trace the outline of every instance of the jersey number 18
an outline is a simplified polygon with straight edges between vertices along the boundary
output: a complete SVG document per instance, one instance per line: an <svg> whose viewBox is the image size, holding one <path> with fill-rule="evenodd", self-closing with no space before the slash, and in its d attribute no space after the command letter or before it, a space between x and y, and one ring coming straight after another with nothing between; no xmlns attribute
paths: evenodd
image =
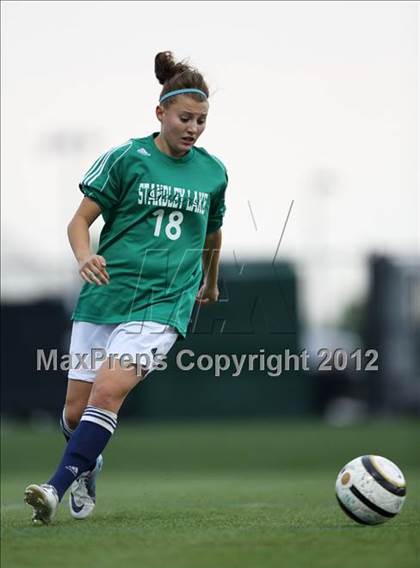
<svg viewBox="0 0 420 568"><path fill-rule="evenodd" d="M181 233L181 224L183 221L183 213L180 211L174 211L169 214L169 221L165 227L165 233L167 237L171 240L176 240L180 237ZM157 219L154 234L155 237L159 237L161 231L163 219L165 211L164 209L158 209L152 214L157 217Z"/></svg>

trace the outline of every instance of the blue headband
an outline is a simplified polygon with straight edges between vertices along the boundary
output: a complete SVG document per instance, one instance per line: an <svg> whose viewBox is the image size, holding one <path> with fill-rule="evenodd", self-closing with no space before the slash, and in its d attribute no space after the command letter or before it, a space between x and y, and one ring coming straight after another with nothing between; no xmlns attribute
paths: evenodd
<svg viewBox="0 0 420 568"><path fill-rule="evenodd" d="M182 89L171 91L165 94L159 99L159 103L163 102L164 100L168 98L179 94L190 93L195 93L200 94L206 98L204 99L207 99L207 95L201 90L194 88L184 88L186 89Z"/></svg>

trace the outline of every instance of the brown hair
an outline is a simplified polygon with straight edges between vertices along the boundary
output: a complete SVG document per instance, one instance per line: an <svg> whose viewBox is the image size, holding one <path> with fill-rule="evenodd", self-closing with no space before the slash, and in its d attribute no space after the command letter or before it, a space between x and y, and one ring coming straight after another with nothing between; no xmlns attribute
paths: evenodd
<svg viewBox="0 0 420 568"><path fill-rule="evenodd" d="M196 88L201 90L209 97L209 89L203 77L199 71L188 64L185 61L175 62L171 51L166 51L157 53L155 60L155 74L158 80L163 86L159 98L170 91L187 88ZM189 93L188 96L199 102L203 101L204 97L197 93ZM174 101L175 97L170 97L163 102L161 106L168 106Z"/></svg>

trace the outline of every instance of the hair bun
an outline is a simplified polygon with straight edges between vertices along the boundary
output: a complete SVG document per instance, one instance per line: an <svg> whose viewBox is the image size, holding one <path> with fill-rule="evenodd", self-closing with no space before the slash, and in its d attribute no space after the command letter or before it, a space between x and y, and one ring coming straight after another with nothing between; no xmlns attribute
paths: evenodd
<svg viewBox="0 0 420 568"><path fill-rule="evenodd" d="M189 66L182 62L176 63L174 60L173 55L171 51L164 51L157 54L155 58L155 74L160 84L164 85L163 84L170 79L176 75L185 71L189 69Z"/></svg>
<svg viewBox="0 0 420 568"><path fill-rule="evenodd" d="M159 97L160 98L168 92L175 90L189 88L194 88L203 91L204 96L197 93L192 93L188 96L201 103L205 98L209 96L209 89L201 73L196 69L188 64L188 60L176 62L171 51L164 51L158 53L155 57L155 74L159 82L163 87ZM174 102L174 98L171 97L161 103L166 107L170 105Z"/></svg>

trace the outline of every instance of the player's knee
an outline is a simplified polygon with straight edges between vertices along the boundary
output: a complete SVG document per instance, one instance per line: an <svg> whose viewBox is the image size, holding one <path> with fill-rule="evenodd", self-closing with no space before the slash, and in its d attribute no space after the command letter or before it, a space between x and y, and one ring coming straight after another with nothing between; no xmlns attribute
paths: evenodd
<svg viewBox="0 0 420 568"><path fill-rule="evenodd" d="M85 409L85 404L78 401L66 400L64 411L65 420L69 428L72 430L76 429L80 421L80 419Z"/></svg>
<svg viewBox="0 0 420 568"><path fill-rule="evenodd" d="M93 388L90 400L90 404L99 408L112 410L115 406L120 404L124 399L127 393L118 388L118 390L114 388L109 384L95 384Z"/></svg>
<svg viewBox="0 0 420 568"><path fill-rule="evenodd" d="M81 414L72 414L66 413L65 418L66 416L66 422L68 426L71 430L75 430L80 422Z"/></svg>

